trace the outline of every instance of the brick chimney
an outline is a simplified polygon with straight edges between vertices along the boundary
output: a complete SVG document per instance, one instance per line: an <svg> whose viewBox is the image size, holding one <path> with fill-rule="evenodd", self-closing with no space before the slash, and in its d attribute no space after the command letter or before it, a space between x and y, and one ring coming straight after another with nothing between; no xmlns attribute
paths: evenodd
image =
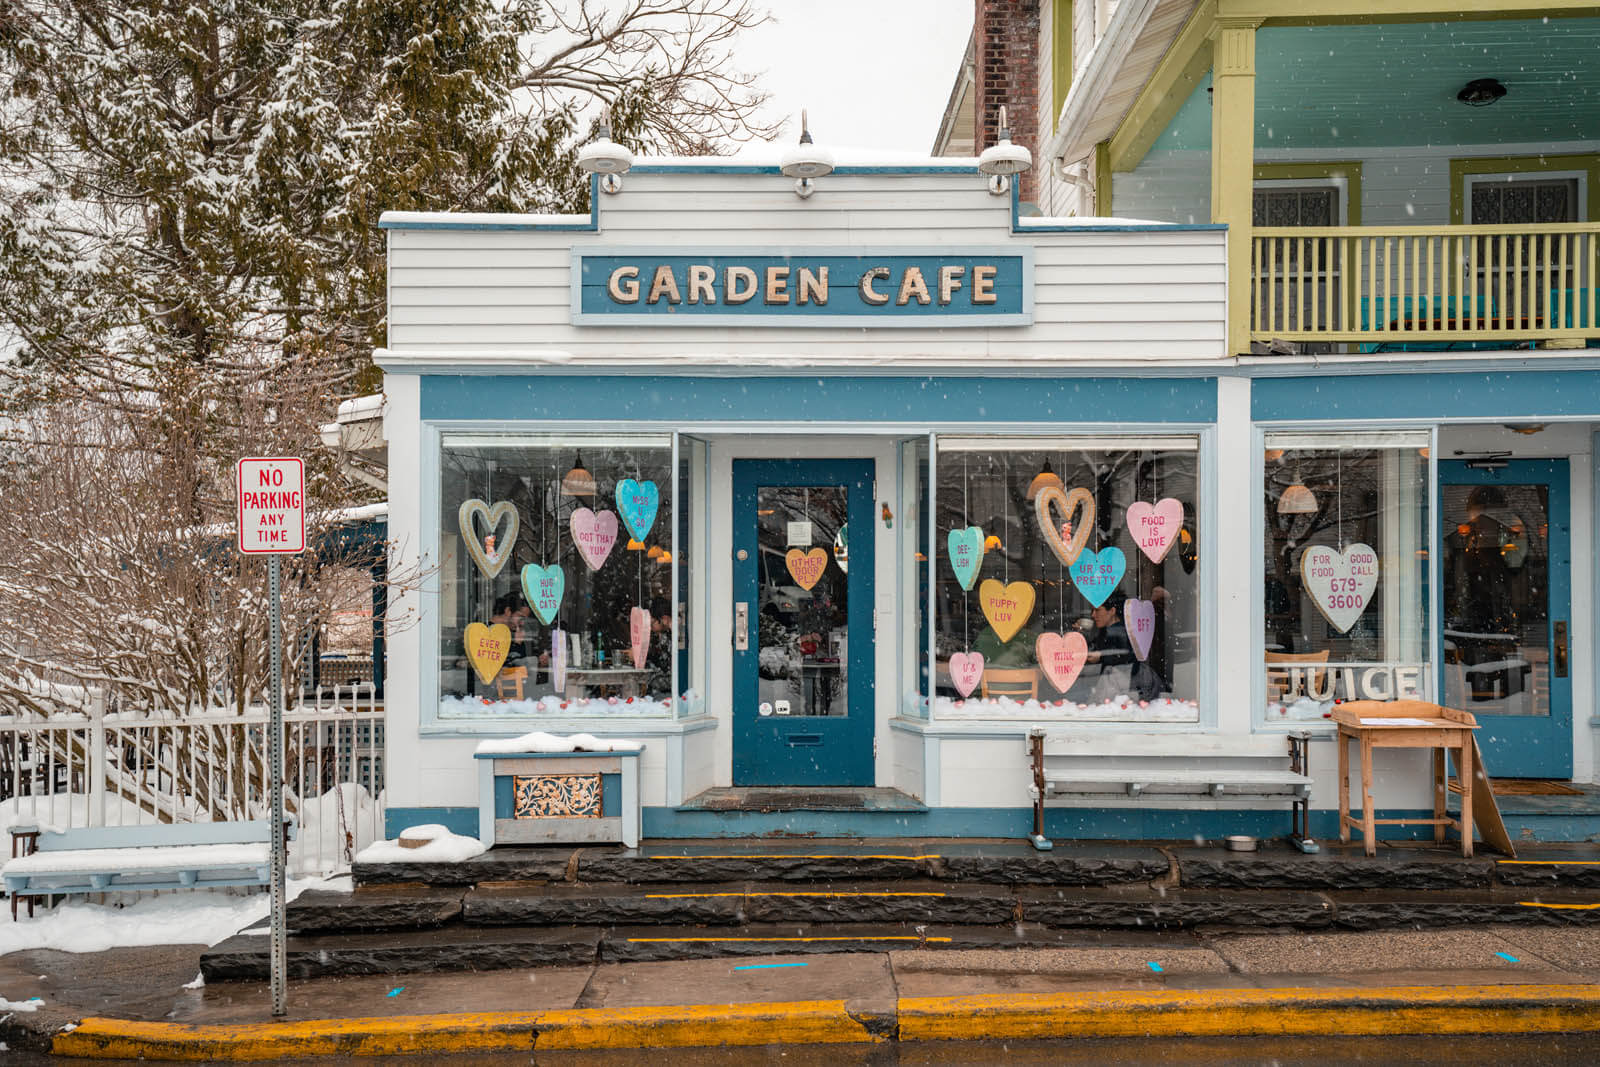
<svg viewBox="0 0 1600 1067"><path fill-rule="evenodd" d="M975 25L975 106L978 152L994 144L998 138L999 106L1006 105L1012 141L1030 149L1038 160L1040 149L1037 120L1039 82L1038 57L1040 26L1039 0L976 0ZM1032 172L1019 175L1021 200L1034 200L1036 184Z"/></svg>

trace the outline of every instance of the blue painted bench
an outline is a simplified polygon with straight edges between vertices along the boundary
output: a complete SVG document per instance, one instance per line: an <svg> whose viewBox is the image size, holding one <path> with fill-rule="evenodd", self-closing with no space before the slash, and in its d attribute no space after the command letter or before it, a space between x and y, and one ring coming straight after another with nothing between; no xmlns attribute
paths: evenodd
<svg viewBox="0 0 1600 1067"><path fill-rule="evenodd" d="M185 823L85 828L40 832L29 826L12 826L13 838L37 836L32 853L7 860L0 872L11 899L14 920L19 898L32 897L113 892L270 885L270 822L259 821ZM286 841L294 837L294 821L286 818Z"/></svg>

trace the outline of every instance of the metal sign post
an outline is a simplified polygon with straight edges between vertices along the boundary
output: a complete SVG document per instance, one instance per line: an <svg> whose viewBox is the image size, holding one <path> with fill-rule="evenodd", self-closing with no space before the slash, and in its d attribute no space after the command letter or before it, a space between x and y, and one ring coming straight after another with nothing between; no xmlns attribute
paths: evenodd
<svg viewBox="0 0 1600 1067"><path fill-rule="evenodd" d="M270 976L273 1016L286 1015L286 850L283 795L284 775L281 592L280 555L302 553L305 545L303 462L300 458L241 458L236 469L238 494L237 546L244 554L268 554L270 712L268 746L270 789L270 922Z"/></svg>

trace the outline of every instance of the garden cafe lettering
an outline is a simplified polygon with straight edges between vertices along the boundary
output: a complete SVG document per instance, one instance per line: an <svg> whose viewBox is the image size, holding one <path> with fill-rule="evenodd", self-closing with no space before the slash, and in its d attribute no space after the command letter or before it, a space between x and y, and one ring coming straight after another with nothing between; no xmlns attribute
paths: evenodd
<svg viewBox="0 0 1600 1067"><path fill-rule="evenodd" d="M629 264L615 267L608 276L607 291L612 302L619 305L651 304L739 306L758 300L762 306L807 305L826 306L841 280L868 307L966 303L976 307L997 304L996 279L999 268L993 264L942 263L930 271L917 264L900 266L872 265L839 277L829 265L770 264L759 268L745 265L717 266L705 263L677 264L661 263L652 268Z"/></svg>

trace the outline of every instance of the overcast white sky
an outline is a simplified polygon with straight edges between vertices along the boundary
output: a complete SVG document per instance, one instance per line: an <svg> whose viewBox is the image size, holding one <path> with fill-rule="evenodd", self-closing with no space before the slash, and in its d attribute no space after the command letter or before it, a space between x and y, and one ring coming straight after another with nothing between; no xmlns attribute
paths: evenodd
<svg viewBox="0 0 1600 1067"><path fill-rule="evenodd" d="M762 75L762 86L772 95L771 110L791 122L784 139L798 138L798 111L808 108L813 136L821 144L929 153L972 27L974 0L767 0L776 21L746 35L739 54L742 67Z"/></svg>

